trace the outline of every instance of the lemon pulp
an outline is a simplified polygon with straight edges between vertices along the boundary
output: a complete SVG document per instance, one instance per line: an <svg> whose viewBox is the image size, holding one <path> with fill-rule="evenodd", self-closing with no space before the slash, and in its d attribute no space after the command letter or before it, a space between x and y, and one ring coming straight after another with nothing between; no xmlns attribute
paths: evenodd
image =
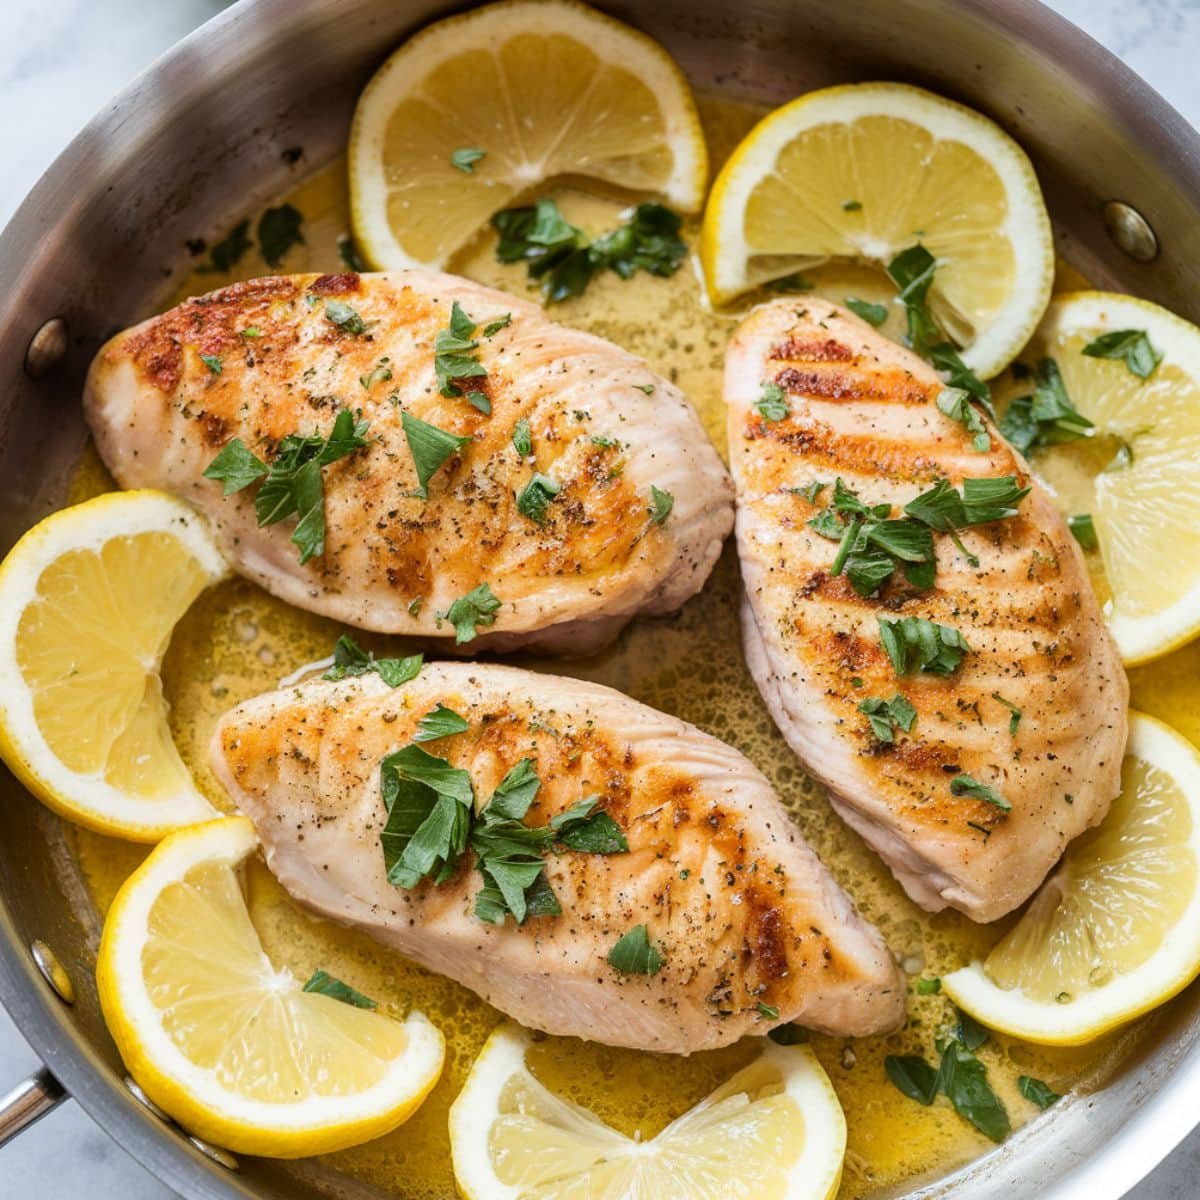
<svg viewBox="0 0 1200 1200"><path fill-rule="evenodd" d="M880 863L839 821L771 723L743 661L735 629L741 591L735 553L728 547L709 584L675 619L636 622L612 651L569 666L569 673L603 682L702 727L746 753L769 778L809 843L914 974L934 978L988 952L1012 923L979 928L957 913L926 914L909 902ZM450 1200L455 1195L447 1132L448 1109L500 1015L468 990L406 962L360 933L313 920L294 905L260 862L245 867L250 917L271 962L304 979L318 966L355 984L397 1015L412 1007L426 1013L447 1035L447 1068L432 1094L401 1130L354 1149L323 1156L311 1171L345 1176L409 1200ZM225 801L207 766L207 744L216 721L230 706L276 685L298 665L326 656L343 627L280 603L242 579L232 579L200 597L178 628L162 668L176 742L202 790L218 805ZM953 1170L992 1147L944 1105L921 1108L898 1094L882 1069L886 1054L919 1053L936 1062L934 1042L953 1010L945 995L910 997L910 1025L901 1035L855 1040L814 1036L810 1041L848 1116L848 1151L838 1200L862 1200ZM596 277L585 295L549 309L551 317L606 337L635 352L685 390L719 449L726 446L722 378L725 345L740 316L706 309L697 276L685 266L671 279ZM583 1106L628 1137L650 1138L744 1065L757 1047L744 1045L682 1059L551 1037L533 1045L529 1070L555 1093ZM1060 1092L1101 1080L1135 1034L1131 1031L1090 1046L1070 1050L1029 1046L1000 1037L982 1051L993 1084L1017 1126L1037 1113L1017 1092L1017 1076L1033 1074ZM286 199L304 212L306 243L290 250L286 270L339 270L337 236L349 229L344 164L340 159L299 184ZM1133 673L1138 706L1180 724L1180 709L1200 739L1200 642L1195 663L1183 670L1179 653ZM94 904L103 911L144 850L74 829L69 833ZM701 97L700 108L711 152L720 161L762 115L761 108ZM847 295L886 300L889 285L866 267L833 262L807 272L819 293L841 303ZM595 234L616 226L623 203L560 185L538 194L554 195L568 219ZM497 264L491 239L454 258L450 268L520 295L529 288L523 266ZM92 456L79 473L75 500L113 486ZM171 302L230 282L232 277L198 273L183 281ZM250 251L237 268L238 278L263 273L263 263ZM559 663L517 657L516 665L555 673ZM688 220L682 236L695 249L699 222ZM362 636L376 650L404 645Z"/></svg>
<svg viewBox="0 0 1200 1200"><path fill-rule="evenodd" d="M1190 842L1193 824L1190 808L1176 781L1160 768L1138 759L1126 758L1122 773L1122 793L1103 825L1081 836L1071 847L1064 869L1041 891L1018 926L987 956L985 972L1000 988L1019 988L1037 1001L1067 1003L1081 993L1101 986L1147 962L1186 910L1196 885L1197 863Z"/></svg>

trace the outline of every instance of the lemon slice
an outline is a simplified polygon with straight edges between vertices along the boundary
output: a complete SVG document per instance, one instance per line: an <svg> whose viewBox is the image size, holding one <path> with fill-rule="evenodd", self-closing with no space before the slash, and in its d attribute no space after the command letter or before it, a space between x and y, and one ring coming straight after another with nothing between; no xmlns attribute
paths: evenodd
<svg viewBox="0 0 1200 1200"><path fill-rule="evenodd" d="M200 592L228 571L202 517L162 492L135 491L109 494L53 514L23 536L0 568L0 754L31 791L65 817L106 834L151 842L173 829L218 815L193 782L172 741L158 670L174 626Z"/></svg>
<svg viewBox="0 0 1200 1200"><path fill-rule="evenodd" d="M450 1129L454 1169L460 1189L469 1200L636 1200L828 1200L838 1189L846 1140L845 1119L829 1080L808 1046L782 1047L766 1042L760 1056L649 1141L636 1141L611 1128L586 1109L556 1096L535 1079L524 1063L531 1037L524 1031L507 1025L495 1032L484 1047L450 1113Z"/></svg>
<svg viewBox="0 0 1200 1200"><path fill-rule="evenodd" d="M1094 479L1091 509L1111 597L1105 611L1124 660L1131 665L1155 659L1200 634L1200 524L1196 519L1200 499L1200 330L1158 306L1132 297L1096 292L1077 292L1055 297L1029 348L1030 361L1047 355L1056 361L1072 403L1096 425L1092 443L1076 442L1045 458L1051 482L1056 481L1051 457L1087 453L1101 469ZM1081 350L1099 335L1124 330L1144 331L1162 360L1146 380L1135 374L1124 361L1085 356Z"/></svg>
<svg viewBox="0 0 1200 1200"><path fill-rule="evenodd" d="M983 961L943 977L943 987L959 1006L990 1027L1031 1042L1058 1045L1081 1045L1167 1001L1200 973L1200 756L1188 741L1152 717L1132 713L1128 748L1122 771L1122 792L1102 825L1077 839L1017 924Z"/></svg>
<svg viewBox="0 0 1200 1200"><path fill-rule="evenodd" d="M439 1078L445 1053L442 1035L416 1012L401 1022L327 996L303 991L300 982L268 961L249 917L237 874L238 865L256 850L257 840L250 821L238 816L195 826L166 837L121 888L106 918L97 965L98 992L106 1022L129 1071L151 1099L189 1131L235 1151L275 1157L298 1157L352 1146L392 1130L414 1112Z"/></svg>
<svg viewBox="0 0 1200 1200"><path fill-rule="evenodd" d="M1037 180L1026 154L1000 127L976 112L915 87L889 82L831 87L805 95L765 117L738 146L716 180L705 213L700 253L710 294L718 304L776 278L831 262L851 260L884 268L897 253L920 242L938 259L929 303L945 329L963 348L963 360L984 378L996 374L1017 354L1038 322L1050 297L1054 266L1051 228Z"/></svg>
<svg viewBox="0 0 1200 1200"><path fill-rule="evenodd" d="M348 160L353 225L358 243L375 268L442 267L486 225L493 214L548 179L581 177L635 192L657 194L674 207L697 212L703 203L708 154L687 80L669 55L651 38L586 6L566 0L508 0L435 23L408 40L381 66L360 97L351 129ZM459 151L466 155L459 168L452 159Z"/></svg>

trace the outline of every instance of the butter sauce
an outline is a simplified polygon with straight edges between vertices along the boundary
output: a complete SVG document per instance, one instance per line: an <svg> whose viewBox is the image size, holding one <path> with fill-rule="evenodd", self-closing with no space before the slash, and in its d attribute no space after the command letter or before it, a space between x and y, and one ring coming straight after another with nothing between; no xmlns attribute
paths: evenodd
<svg viewBox="0 0 1200 1200"><path fill-rule="evenodd" d="M854 1041L815 1036L811 1040L845 1108L850 1138L839 1200L858 1200L946 1174L992 1147L942 1101L926 1109L903 1097L886 1078L882 1061L887 1054L919 1053L936 1062L934 1040L953 1017L952 1005L942 995L916 995L915 979L939 976L986 952L1011 924L978 927L957 913L926 914L910 903L877 858L833 815L821 788L808 778L772 724L742 659L738 627L739 576L731 541L707 587L676 617L636 621L609 652L585 661L509 659L532 669L595 679L696 724L741 749L766 773L807 839L865 915L879 926L912 980L907 1029L895 1035ZM405 1126L374 1143L292 1167L297 1173L329 1182L341 1175L407 1200L454 1197L447 1128L447 1110L499 1014L466 989L415 967L356 932L310 917L293 904L260 862L245 872L249 909L269 957L302 979L321 967L376 999L385 1013L422 1009L447 1035L446 1072L426 1103ZM299 667L327 656L342 627L279 602L245 580L233 579L204 594L177 628L163 670L175 741L203 791L221 808L229 808L206 762L214 722L233 704L277 685ZM713 313L704 302L694 263L669 278L596 276L584 296L554 307L554 319L593 331L640 355L687 392L718 448L725 445L721 381L725 344L739 313ZM544 1039L530 1055L532 1069L548 1084L629 1135L648 1139L753 1055L753 1042L684 1059L607 1048L571 1039ZM1085 1048L1054 1051L996 1037L978 1053L1016 1128L1038 1114L1017 1092L1017 1076L1031 1074L1059 1092L1093 1089L1114 1068L1137 1035L1136 1027ZM304 243L290 250L280 271L342 270L337 241L349 228L343 159L316 172L285 198L304 214ZM1200 642L1133 674L1135 706L1166 717L1193 740L1200 738ZM70 840L99 915L146 850L74 828ZM879 272L843 263L809 273L817 291L834 299L889 300L893 290ZM718 165L761 113L749 106L702 98L701 110L714 161ZM493 234L485 233L453 266L476 280L523 295L529 286L523 266L496 263ZM568 219L596 234L613 227L629 202L556 186L538 193L555 196ZM1093 467L1081 448L1053 452L1054 483L1066 511L1086 511ZM229 276L196 271L170 302L271 270L252 248ZM114 486L90 449L74 479L73 502ZM408 652L411 646L365 635L359 640L378 651ZM690 219L683 235L695 247L699 222ZM891 314L886 332L899 333L898 314Z"/></svg>

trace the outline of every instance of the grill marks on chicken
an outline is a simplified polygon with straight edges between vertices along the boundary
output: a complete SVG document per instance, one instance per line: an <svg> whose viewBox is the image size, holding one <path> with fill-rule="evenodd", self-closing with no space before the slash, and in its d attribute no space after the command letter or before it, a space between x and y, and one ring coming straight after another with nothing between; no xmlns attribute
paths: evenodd
<svg viewBox="0 0 1200 1200"><path fill-rule="evenodd" d="M942 384L930 366L833 304L809 298L762 306L740 327L727 354L726 389L732 469L738 491L737 537L746 593L743 626L747 658L768 706L793 750L830 789L836 809L883 857L912 898L931 911L950 905L984 922L1001 916L1028 898L1074 836L1102 819L1118 791L1126 731L1127 683L1073 536L1024 461L990 426L991 450L977 454L967 431L936 408ZM911 586L898 569L873 596L862 597L834 567L838 546L807 524L827 507L837 477L867 505L890 504L892 516L941 478L960 488L964 479L1004 477L1032 487L1013 517L960 530L961 551L946 534L935 533L936 579L928 591ZM925 618L960 631L970 647L957 671L944 676L923 672L899 677L881 642L879 619ZM890 699L900 693L917 711L912 730L881 741L858 704L869 698ZM768 420L754 407L766 382L783 388L791 411L781 420ZM995 790L1012 806L1010 812L950 784L963 774ZM1022 714L1010 733L1013 706Z"/></svg>
<svg viewBox="0 0 1200 1200"><path fill-rule="evenodd" d="M501 649L529 643L583 652L608 639L636 612L671 612L702 586L732 525L732 489L722 464L682 393L639 360L601 339L551 323L535 305L462 279L423 270L384 275L314 275L255 279L190 300L115 337L100 351L89 374L84 409L104 460L122 487L160 487L189 500L209 516L226 553L240 571L286 601L364 628L393 633L453 637L454 628L437 615L485 581L502 601L493 627L480 629L480 643ZM260 529L254 517L252 487L223 500L220 485L201 473L234 436L268 464L288 434L328 434L339 408L357 409L368 423L369 446L324 468L326 552L301 567L291 538L293 520ZM462 396L441 396L435 373L435 340L450 324L454 300L477 323L475 356L488 373L460 380ZM470 442L448 458L430 481L428 501L414 496L418 479L400 417L406 413ZM560 485L540 522L517 509L517 497L538 471ZM653 520L652 486L674 495L673 509L663 524ZM528 420L533 454L523 457L512 440L520 418ZM491 415L468 403L466 392L481 393ZM512 322L485 337L484 329L507 314Z"/></svg>
<svg viewBox="0 0 1200 1200"><path fill-rule="evenodd" d="M526 1026L622 1046L682 1053L719 1046L792 1020L836 1034L859 1035L895 1028L903 1018L905 985L876 929L865 923L799 836L767 782L744 757L705 733L601 686L495 666L428 664L415 681L393 691L375 676L339 683L309 683L247 701L224 717L213 742L212 765L237 804L255 822L272 870L295 899L320 913L360 928L429 968L456 979ZM471 774L478 809L513 765L533 757L541 787L524 822L542 827L585 796L594 795L628 839L628 853L549 852L544 869L563 912L492 926L473 914L481 879L469 851L442 886L424 880L408 891L388 882L379 836L386 818L380 787L380 760L411 741L419 720L440 703L466 717L470 730L423 746ZM643 923L665 963L655 975L621 975L605 958L621 936Z"/></svg>

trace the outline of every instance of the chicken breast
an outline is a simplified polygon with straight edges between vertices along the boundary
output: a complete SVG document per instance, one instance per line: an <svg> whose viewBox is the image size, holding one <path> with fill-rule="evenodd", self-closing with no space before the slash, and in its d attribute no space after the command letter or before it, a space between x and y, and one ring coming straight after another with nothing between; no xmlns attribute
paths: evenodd
<svg viewBox="0 0 1200 1200"><path fill-rule="evenodd" d="M807 298L766 304L744 321L728 350L725 387L732 468L738 492L737 539L746 594L743 629L747 660L776 722L801 761L829 788L836 811L881 855L913 900L931 911L951 905L979 921L992 921L1019 905L1039 885L1071 839L1103 818L1118 790L1127 724L1127 682L1073 536L1025 462L987 422L990 449L976 452L971 432L936 407L944 386L931 366L832 303ZM874 595L855 590L840 541L851 524L904 516L903 506L944 479L961 494L965 480L1010 477L1030 491L1015 503L1017 515L959 528L956 537L915 521L933 541L937 569L930 587L908 581L902 560ZM887 634L933 637L930 653L948 641L949 649L918 671L926 652L912 645L901 675L883 640ZM847 491L880 513L855 515ZM912 617L949 628L947 633L914 623ZM879 707L903 696L893 711Z"/></svg>
<svg viewBox="0 0 1200 1200"><path fill-rule="evenodd" d="M742 755L695 728L599 685L491 665L427 664L415 681L393 690L375 676L337 683L314 682L256 697L225 715L210 754L216 773L258 830L271 869L293 898L326 917L360 928L419 963L457 980L527 1027L622 1046L683 1054L727 1044L793 1020L833 1034L864 1035L894 1028L903 1020L905 985L877 929L867 924L796 832L765 778ZM467 730L420 745L469 773L477 811L485 812L508 771L529 758L540 785L523 821L526 827L545 827L588 796L627 839L627 852L599 853L547 845L543 871L562 913L488 923L474 911L484 881L471 849L452 862L440 887L424 877L409 888L390 882L381 837L389 818L382 794L381 761L413 744L423 718L442 704L469 722ZM623 935L639 938L640 925L662 964L653 974L621 971L607 959Z"/></svg>
<svg viewBox="0 0 1200 1200"><path fill-rule="evenodd" d="M610 639L635 613L670 613L702 587L732 526L732 484L683 393L639 360L601 339L554 324L531 303L445 274L414 270L392 274L271 277L243 282L186 302L114 337L99 351L88 376L83 406L101 456L121 486L162 488L190 501L210 518L225 553L239 571L288 602L372 631L441 637L464 636L451 605L488 584L476 625L476 648L510 649L523 644L583 654ZM329 435L342 409L352 409L366 425L366 446L323 466L324 551L301 563L294 517L260 527L255 510L258 479L223 499L221 483L203 473L235 438L264 464L285 461L290 435ZM431 470L423 499L416 460ZM437 428L404 427L413 418Z"/></svg>

